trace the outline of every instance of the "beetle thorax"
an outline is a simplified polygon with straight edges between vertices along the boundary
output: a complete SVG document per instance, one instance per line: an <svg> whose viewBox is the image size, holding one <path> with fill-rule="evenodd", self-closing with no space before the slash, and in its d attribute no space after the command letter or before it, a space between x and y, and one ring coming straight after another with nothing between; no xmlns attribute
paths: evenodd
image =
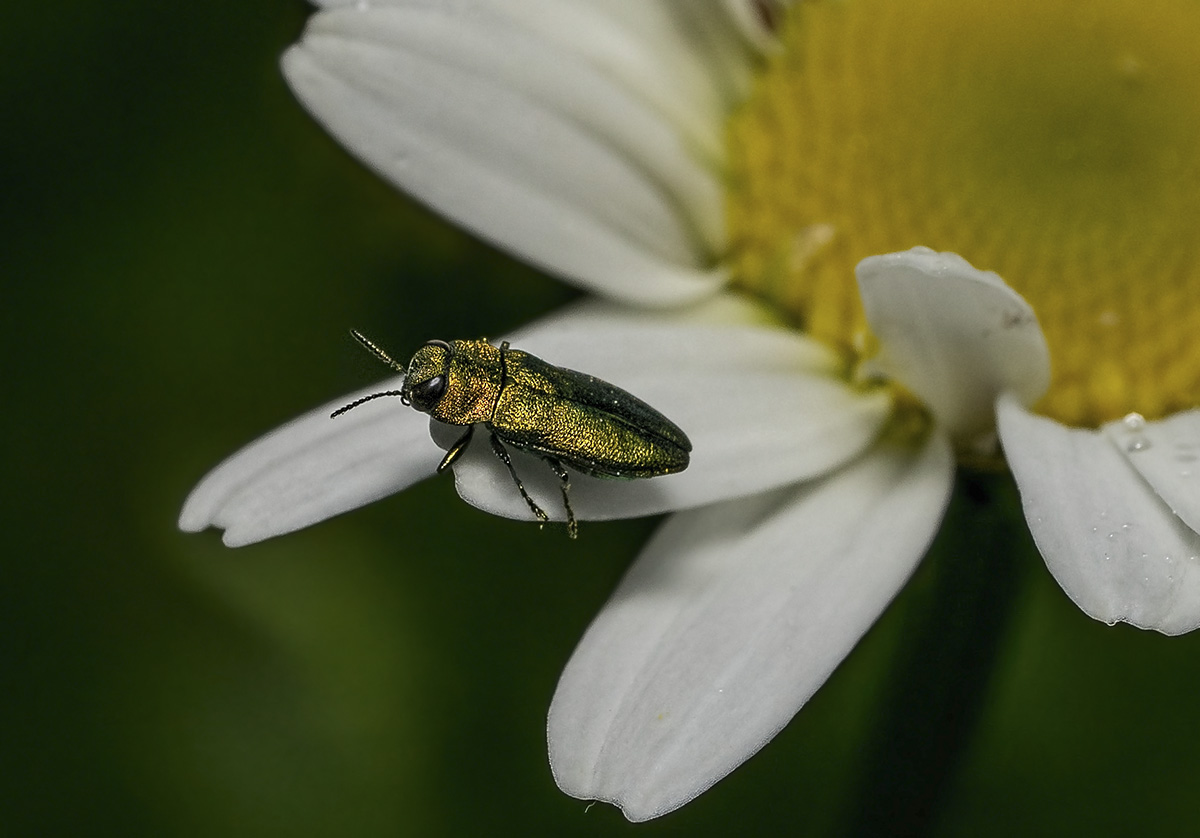
<svg viewBox="0 0 1200 838"><path fill-rule="evenodd" d="M429 414L435 418L448 424L465 425L491 421L502 384L502 368L500 350L482 340L472 341L457 340L451 342L453 351L448 370L448 385L444 396Z"/></svg>

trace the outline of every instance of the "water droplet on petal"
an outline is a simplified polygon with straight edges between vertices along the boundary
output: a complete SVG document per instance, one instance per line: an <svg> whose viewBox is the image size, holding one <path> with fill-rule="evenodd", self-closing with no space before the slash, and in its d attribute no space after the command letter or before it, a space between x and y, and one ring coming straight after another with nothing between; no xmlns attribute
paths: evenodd
<svg viewBox="0 0 1200 838"><path fill-rule="evenodd" d="M1142 430L1146 424L1145 418L1140 413L1132 412L1125 416L1122 420L1127 430L1134 431Z"/></svg>
<svg viewBox="0 0 1200 838"><path fill-rule="evenodd" d="M1146 426L1146 420L1140 413L1128 413L1122 420L1123 428L1127 433L1132 434L1126 443L1126 451L1131 453L1146 450L1151 446L1149 440L1140 433Z"/></svg>

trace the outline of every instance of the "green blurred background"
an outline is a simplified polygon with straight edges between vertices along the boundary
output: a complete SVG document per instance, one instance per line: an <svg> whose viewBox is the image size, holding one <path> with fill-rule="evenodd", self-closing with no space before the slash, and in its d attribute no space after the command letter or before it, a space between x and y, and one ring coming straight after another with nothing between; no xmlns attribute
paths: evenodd
<svg viewBox="0 0 1200 838"><path fill-rule="evenodd" d="M677 814L635 828L607 805L588 808L556 791L545 760L544 718L557 676L576 641L656 522L585 524L581 540L486 516L457 501L450 479L437 480L310 530L232 552L213 533L182 535L174 527L181 500L205 471L237 447L303 410L381 377L375 363L345 336L356 325L402 355L426 338L498 334L570 299L573 292L476 242L398 195L354 162L303 113L283 85L276 58L300 32L309 10L299 2L14 4L0 26L3 135L0 244L6 365L4 551L0 606L0 830L7 835L283 835L296 836L861 833L1166 835L1195 833L1193 791L1200 782L1200 636L1174 639L1088 621L1063 596L1029 546L1005 478L964 480L937 548L896 603L793 724L747 765Z"/></svg>

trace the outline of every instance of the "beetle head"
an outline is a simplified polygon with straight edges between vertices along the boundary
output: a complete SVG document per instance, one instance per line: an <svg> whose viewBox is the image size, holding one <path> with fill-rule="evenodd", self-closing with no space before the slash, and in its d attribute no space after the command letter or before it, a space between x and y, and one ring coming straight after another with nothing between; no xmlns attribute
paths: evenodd
<svg viewBox="0 0 1200 838"><path fill-rule="evenodd" d="M401 396L402 401L420 412L428 413L436 406L446 392L449 382L449 371L453 350L449 344L440 340L432 340L416 351L409 364L402 387Z"/></svg>

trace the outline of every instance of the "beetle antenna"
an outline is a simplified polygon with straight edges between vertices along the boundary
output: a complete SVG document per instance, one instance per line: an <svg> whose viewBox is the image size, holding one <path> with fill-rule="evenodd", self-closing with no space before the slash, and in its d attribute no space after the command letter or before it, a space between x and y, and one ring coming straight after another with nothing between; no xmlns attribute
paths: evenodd
<svg viewBox="0 0 1200 838"><path fill-rule="evenodd" d="M402 391L398 390L391 390L374 393L358 399L338 409L331 413L330 418L335 418L365 403L378 398L393 396L402 396Z"/></svg>
<svg viewBox="0 0 1200 838"><path fill-rule="evenodd" d="M402 373L405 372L405 368L397 362L386 352L357 330L351 329L350 334L365 348L378 359L390 367Z"/></svg>

